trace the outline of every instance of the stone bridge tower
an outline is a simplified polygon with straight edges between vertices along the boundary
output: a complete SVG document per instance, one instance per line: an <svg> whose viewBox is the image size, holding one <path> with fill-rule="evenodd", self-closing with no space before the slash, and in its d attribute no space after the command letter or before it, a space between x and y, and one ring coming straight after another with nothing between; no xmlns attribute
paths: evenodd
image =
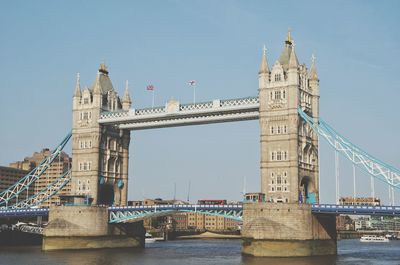
<svg viewBox="0 0 400 265"><path fill-rule="evenodd" d="M242 252L248 255L276 257L325 255L337 254L336 238L336 216L312 213L311 204L319 202L318 137L297 113L299 107L314 118L318 118L319 100L319 82L316 70L314 57L310 71L303 65L299 64L295 51L294 43L289 32L282 53L270 70L268 65L265 47L259 74L259 86L261 142L261 190L266 196L267 202L257 203L244 203L243 208L243 220L242 235L243 239Z"/></svg>
<svg viewBox="0 0 400 265"><path fill-rule="evenodd" d="M261 139L261 181L262 191L266 196L266 200L272 202L295 203L314 203L319 201L318 185L319 181L318 140L317 136L307 124L300 117L297 110L299 106L312 117L318 118L319 112L319 82L316 70L314 56L310 72L304 64L299 64L296 54L294 43L289 32L282 52L279 58L273 65L271 70L269 69L265 47L259 74L260 119Z"/></svg>
<svg viewBox="0 0 400 265"><path fill-rule="evenodd" d="M107 67L103 64L101 64L97 74L96 79L92 87L81 90L80 84L79 73L78 76L73 101L72 152L72 193L75 195L84 195L92 200L92 204L121 205L127 205L128 172L130 131L120 130L114 127L101 125L97 122L102 111L116 111L129 110L131 103L127 84L123 98L121 100L113 87L112 83L108 75Z"/></svg>

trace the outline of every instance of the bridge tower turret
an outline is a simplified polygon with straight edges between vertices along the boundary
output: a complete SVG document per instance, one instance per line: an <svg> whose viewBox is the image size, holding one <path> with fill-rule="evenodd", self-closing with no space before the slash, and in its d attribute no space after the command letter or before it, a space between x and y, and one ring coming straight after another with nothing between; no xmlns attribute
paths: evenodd
<svg viewBox="0 0 400 265"><path fill-rule="evenodd" d="M318 139L306 123L301 120L297 110L299 106L314 117L318 118L319 96L318 79L316 75L315 64L313 63L309 74L305 64L300 65L295 50L294 42L289 31L285 43L284 48L279 58L274 64L267 80L266 74L259 73L260 111L261 147L261 191L266 194L266 199L271 202L296 203L296 202L309 203L318 202ZM265 50L261 68L263 68L265 54Z"/></svg>
<svg viewBox="0 0 400 265"><path fill-rule="evenodd" d="M123 103L114 89L105 64L101 64L97 74L95 82L91 88L86 88L81 92L79 81L79 75L73 99L72 154L73 158L72 165L72 194L86 196L92 200L92 204L104 204L127 205L128 170L130 132L118 129L112 126L100 125L98 122L101 112L106 111L128 110L130 106L130 100L129 93L125 91L126 99Z"/></svg>

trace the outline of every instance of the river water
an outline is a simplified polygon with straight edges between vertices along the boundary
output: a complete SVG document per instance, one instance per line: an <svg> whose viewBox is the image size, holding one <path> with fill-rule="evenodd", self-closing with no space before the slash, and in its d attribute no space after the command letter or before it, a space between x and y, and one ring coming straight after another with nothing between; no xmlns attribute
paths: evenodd
<svg viewBox="0 0 400 265"><path fill-rule="evenodd" d="M38 246L30 247L4 247L0 248L0 264L14 265L27 264L53 265L53 264L84 265L109 265L113 264L156 265L160 264L171 265L237 265L266 265L270 264L275 265L376 265L400 265L400 240L387 243L361 243L357 240L342 240L338 242L338 255L331 257L295 258L281 258L277 259L244 257L240 255L241 244L241 240L183 240L179 241L157 242L152 244L148 244L145 249L124 249L65 251L42 252Z"/></svg>

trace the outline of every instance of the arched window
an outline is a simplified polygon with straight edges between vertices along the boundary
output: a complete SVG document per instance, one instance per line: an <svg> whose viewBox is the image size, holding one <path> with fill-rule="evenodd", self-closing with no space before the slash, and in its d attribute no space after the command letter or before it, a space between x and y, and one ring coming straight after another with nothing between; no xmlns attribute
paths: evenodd
<svg viewBox="0 0 400 265"><path fill-rule="evenodd" d="M283 152L279 151L277 153L277 159L278 161L282 160L282 153Z"/></svg>
<svg viewBox="0 0 400 265"><path fill-rule="evenodd" d="M282 184L282 180L281 176L278 176L277 179L277 184L280 185Z"/></svg>
<svg viewBox="0 0 400 265"><path fill-rule="evenodd" d="M272 161L275 160L275 152L271 152L271 159Z"/></svg>

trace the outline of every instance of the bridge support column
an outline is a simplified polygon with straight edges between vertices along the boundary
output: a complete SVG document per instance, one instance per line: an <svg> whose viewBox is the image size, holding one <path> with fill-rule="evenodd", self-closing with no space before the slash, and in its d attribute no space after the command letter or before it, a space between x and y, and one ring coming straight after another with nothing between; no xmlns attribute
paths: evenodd
<svg viewBox="0 0 400 265"><path fill-rule="evenodd" d="M311 211L311 205L303 204L261 203L247 203L243 205L243 222L242 235L243 239L242 254L261 257L288 257L303 256L334 255L337 253L336 230L336 217L331 215L314 215Z"/></svg>
<svg viewBox="0 0 400 265"><path fill-rule="evenodd" d="M108 212L107 207L85 206L56 206L50 208L49 217L49 223L44 232L42 248L44 250L79 249L117 248L134 247L144 247L144 239L145 231L142 222L113 225L108 223Z"/></svg>

